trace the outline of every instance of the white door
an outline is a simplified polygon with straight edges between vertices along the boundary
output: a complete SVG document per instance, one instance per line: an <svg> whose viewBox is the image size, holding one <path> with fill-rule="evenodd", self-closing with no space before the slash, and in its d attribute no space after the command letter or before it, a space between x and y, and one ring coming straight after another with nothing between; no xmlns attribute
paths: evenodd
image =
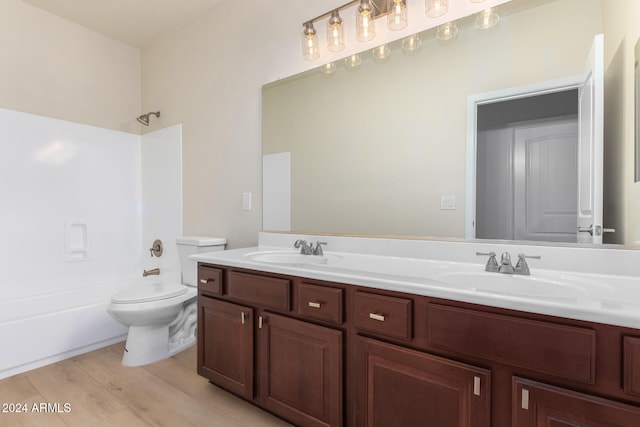
<svg viewBox="0 0 640 427"><path fill-rule="evenodd" d="M514 239L561 242L576 242L577 168L578 122L575 118L563 120L553 119L516 127L514 131L514 218Z"/></svg>
<svg viewBox="0 0 640 427"><path fill-rule="evenodd" d="M585 68L583 83L579 91L579 131L578 164L578 201L577 224L577 242L602 243L603 226L602 222L603 212L603 116L604 109L603 46L603 34L595 37Z"/></svg>

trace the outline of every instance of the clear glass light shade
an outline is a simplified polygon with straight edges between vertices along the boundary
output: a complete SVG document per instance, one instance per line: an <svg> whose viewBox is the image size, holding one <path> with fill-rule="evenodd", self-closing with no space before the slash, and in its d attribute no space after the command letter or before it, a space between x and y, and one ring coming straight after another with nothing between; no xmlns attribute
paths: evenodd
<svg viewBox="0 0 640 427"><path fill-rule="evenodd" d="M426 16L430 18L436 18L442 16L448 12L449 8L448 0L426 0L425 9L426 7Z"/></svg>
<svg viewBox="0 0 640 427"><path fill-rule="evenodd" d="M420 48L422 43L419 34L415 34L410 36L409 36L402 39L401 46L402 44L402 49L406 51L415 51Z"/></svg>
<svg viewBox="0 0 640 427"><path fill-rule="evenodd" d="M387 20L388 28L393 31L402 29L406 28L408 24L407 13L407 8L405 0L387 0L387 4L388 16Z"/></svg>
<svg viewBox="0 0 640 427"><path fill-rule="evenodd" d="M453 39L458 34L458 30L457 26L454 22L450 22L439 26L437 29L436 37L440 40L444 40L444 41Z"/></svg>
<svg viewBox="0 0 640 427"><path fill-rule="evenodd" d="M359 41L364 42L372 40L375 36L375 23L373 17L373 10L371 5L368 0L362 0L356 11L356 39Z"/></svg>
<svg viewBox="0 0 640 427"><path fill-rule="evenodd" d="M339 15L338 11L333 11L331 17L327 22L327 50L334 52L342 51L345 47L344 38L344 30L342 20Z"/></svg>
<svg viewBox="0 0 640 427"><path fill-rule="evenodd" d="M476 15L475 27L479 29L488 29L494 27L499 21L499 15L495 12L493 8L490 8L480 12Z"/></svg>
<svg viewBox="0 0 640 427"><path fill-rule="evenodd" d="M318 38L315 30L312 23L305 23L305 29L302 35L302 42L303 58L310 61L318 59L320 55L319 48Z"/></svg>
<svg viewBox="0 0 640 427"><path fill-rule="evenodd" d="M361 63L361 59L359 54L353 54L355 55L351 55L346 58L345 57L345 62L346 66L350 68L354 68L358 67Z"/></svg>
<svg viewBox="0 0 640 427"><path fill-rule="evenodd" d="M383 44L372 49L372 54L374 58L379 59L385 59L389 57L390 55L390 49L388 45L387 44Z"/></svg>
<svg viewBox="0 0 640 427"><path fill-rule="evenodd" d="M320 67L320 71L324 74L333 74L336 70L336 66L334 62L330 62L332 63L325 64Z"/></svg>

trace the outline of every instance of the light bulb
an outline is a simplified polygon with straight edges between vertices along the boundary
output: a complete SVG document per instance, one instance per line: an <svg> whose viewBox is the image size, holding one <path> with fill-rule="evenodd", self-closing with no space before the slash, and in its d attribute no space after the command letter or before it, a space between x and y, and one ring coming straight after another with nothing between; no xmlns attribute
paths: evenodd
<svg viewBox="0 0 640 427"><path fill-rule="evenodd" d="M368 0L361 0L356 12L356 40L364 42L372 40L375 36L375 26L373 10Z"/></svg>
<svg viewBox="0 0 640 427"><path fill-rule="evenodd" d="M387 44L383 44L372 49L372 54L374 58L379 59L385 59L389 57L390 55L390 50Z"/></svg>
<svg viewBox="0 0 640 427"><path fill-rule="evenodd" d="M408 24L407 13L407 8L405 0L387 0L387 10L389 11L388 16L387 24L389 29L394 31L399 30L406 28Z"/></svg>
<svg viewBox="0 0 640 427"><path fill-rule="evenodd" d="M340 51L345 48L344 39L344 32L341 18L337 10L332 12L331 18L327 21L327 50L334 52Z"/></svg>
<svg viewBox="0 0 640 427"><path fill-rule="evenodd" d="M448 5L448 0L426 0L426 16L430 18L436 18L441 16L447 13L449 8Z"/></svg>
<svg viewBox="0 0 640 427"><path fill-rule="evenodd" d="M348 56L350 57L345 58L345 62L346 66L350 68L354 68L358 67L361 63L361 59L359 54L356 54L352 55Z"/></svg>
<svg viewBox="0 0 640 427"><path fill-rule="evenodd" d="M440 40L446 41L452 39L457 36L458 30L457 26L454 22L450 22L439 26L437 30L436 37Z"/></svg>
<svg viewBox="0 0 640 427"><path fill-rule="evenodd" d="M499 21L499 15L495 13L493 8L488 8L483 11L479 12L476 16L475 26L479 29L488 29L494 27Z"/></svg>
<svg viewBox="0 0 640 427"><path fill-rule="evenodd" d="M403 50L408 51L414 51L420 48L422 43L419 34L413 34L413 35L403 38L401 43L402 47Z"/></svg>
<svg viewBox="0 0 640 427"><path fill-rule="evenodd" d="M336 66L334 62L333 62L322 65L320 68L320 71L324 74L333 74L336 70Z"/></svg>
<svg viewBox="0 0 640 427"><path fill-rule="evenodd" d="M303 58L306 60L315 60L319 58L319 48L315 30L312 22L304 23L305 27L302 36L302 40Z"/></svg>

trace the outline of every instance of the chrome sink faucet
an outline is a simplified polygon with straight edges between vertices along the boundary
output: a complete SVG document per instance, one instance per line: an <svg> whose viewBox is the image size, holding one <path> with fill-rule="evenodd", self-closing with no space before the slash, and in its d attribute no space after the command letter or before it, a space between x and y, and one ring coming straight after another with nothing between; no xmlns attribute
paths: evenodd
<svg viewBox="0 0 640 427"><path fill-rule="evenodd" d="M306 255L311 255L313 254L312 243L310 246L306 240L298 239L294 244L294 248L300 248L300 253Z"/></svg>
<svg viewBox="0 0 640 427"><path fill-rule="evenodd" d="M537 259L541 259L541 256L529 256L522 253L518 255L518 261L514 267L511 262L511 255L507 252L502 253L500 265L497 262L496 257L496 253L492 251L487 253L476 252L476 255L483 256L490 256L485 267L485 271L490 272L494 272L506 274L526 275L530 275L530 271L525 258Z"/></svg>
<svg viewBox="0 0 640 427"><path fill-rule="evenodd" d="M322 245L327 245L327 242L323 242L317 241L315 249L312 242L310 245L306 240L298 239L294 244L294 248L300 248L300 253L306 255L311 255L322 256L323 252Z"/></svg>
<svg viewBox="0 0 640 427"><path fill-rule="evenodd" d="M515 271L513 266L511 262L511 258L509 253L508 252L504 252L501 256L501 262L498 271L499 273L508 274L514 274Z"/></svg>

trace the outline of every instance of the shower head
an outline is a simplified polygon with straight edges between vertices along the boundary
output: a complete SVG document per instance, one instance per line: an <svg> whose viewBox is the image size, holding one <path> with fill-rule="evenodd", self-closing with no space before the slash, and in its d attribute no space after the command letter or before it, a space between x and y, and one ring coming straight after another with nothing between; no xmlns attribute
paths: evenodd
<svg viewBox="0 0 640 427"><path fill-rule="evenodd" d="M136 118L138 122L146 126L149 126L149 123L150 115L155 115L158 119L160 116L160 111L156 111L158 112L150 112L142 115Z"/></svg>

